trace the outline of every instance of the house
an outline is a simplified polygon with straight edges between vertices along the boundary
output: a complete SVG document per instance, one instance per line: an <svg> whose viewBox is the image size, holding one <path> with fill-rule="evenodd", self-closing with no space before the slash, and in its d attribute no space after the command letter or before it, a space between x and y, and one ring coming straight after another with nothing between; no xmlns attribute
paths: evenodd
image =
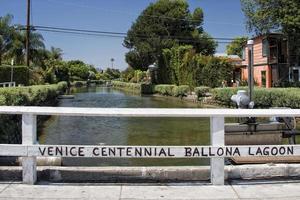
<svg viewBox="0 0 300 200"><path fill-rule="evenodd" d="M291 82L300 81L300 72L299 74L300 67L299 63L289 60L288 55L288 43L286 39L283 34L277 33L272 33L259 36L252 39L254 41L253 52L253 66L254 80L255 84L259 86L268 88L279 85L283 82ZM248 48L245 44L244 50L243 48L242 65L235 69L239 71L241 77L241 81L247 81L248 77Z"/></svg>

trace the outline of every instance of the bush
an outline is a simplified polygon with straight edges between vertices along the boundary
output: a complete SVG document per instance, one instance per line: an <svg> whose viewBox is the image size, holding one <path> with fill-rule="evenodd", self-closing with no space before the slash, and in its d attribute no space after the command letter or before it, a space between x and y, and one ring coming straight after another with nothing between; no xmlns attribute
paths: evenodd
<svg viewBox="0 0 300 200"><path fill-rule="evenodd" d="M173 88L177 86L173 85L162 84L160 85L155 85L153 88L153 93L157 93L163 95L170 96L174 96L172 95L173 93Z"/></svg>
<svg viewBox="0 0 300 200"><path fill-rule="evenodd" d="M177 86L173 87L172 94L172 96L178 97L182 97L187 96L190 90L189 86L187 85L180 85L182 86Z"/></svg>
<svg viewBox="0 0 300 200"><path fill-rule="evenodd" d="M208 92L210 91L210 87L202 86L194 88L194 91L198 98L201 97L205 97Z"/></svg>
<svg viewBox="0 0 300 200"><path fill-rule="evenodd" d="M281 107L300 108L300 88L272 88L268 89L264 88L255 88L254 90L254 94L253 99L255 104L255 108L260 108ZM237 90L242 89L247 90L247 88L243 87L241 88L216 88L211 91L213 99L217 101L220 104L229 107L234 106L234 104L231 100L231 96L237 93Z"/></svg>
<svg viewBox="0 0 300 200"><path fill-rule="evenodd" d="M21 84L24 85L29 85L29 71L28 67L24 66L13 66L13 81L16 82L17 85ZM11 66L0 66L0 82L10 82L11 80Z"/></svg>
<svg viewBox="0 0 300 200"><path fill-rule="evenodd" d="M67 82L59 82L61 83L50 85L40 85L24 87L4 88L0 88L0 105L2 106L6 105L7 106L54 106L57 102L56 97L65 91L67 87ZM0 115L0 143L21 143L21 115ZM41 122L41 118L39 115L38 122Z"/></svg>
<svg viewBox="0 0 300 200"><path fill-rule="evenodd" d="M135 83L130 83L118 81L111 81L113 87L126 89L127 90L136 91L140 92L141 90L141 84Z"/></svg>
<svg viewBox="0 0 300 200"><path fill-rule="evenodd" d="M183 85L179 86L173 85L162 84L160 85L154 85L153 88L153 93L155 93L168 96L180 97L187 96L188 93L190 89L188 85Z"/></svg>

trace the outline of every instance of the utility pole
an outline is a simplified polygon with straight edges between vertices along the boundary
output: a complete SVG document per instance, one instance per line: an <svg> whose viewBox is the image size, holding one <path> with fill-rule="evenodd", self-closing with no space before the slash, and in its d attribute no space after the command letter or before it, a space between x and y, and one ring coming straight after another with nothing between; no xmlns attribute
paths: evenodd
<svg viewBox="0 0 300 200"><path fill-rule="evenodd" d="M253 93L254 85L253 68L254 61L253 54L253 48L254 42L253 40L249 40L247 41L248 53L248 86L249 90L248 92L250 99L250 101L253 101Z"/></svg>
<svg viewBox="0 0 300 200"><path fill-rule="evenodd" d="M27 0L27 19L26 34L26 64L29 68L29 52L30 40L29 36L30 38L30 0Z"/></svg>

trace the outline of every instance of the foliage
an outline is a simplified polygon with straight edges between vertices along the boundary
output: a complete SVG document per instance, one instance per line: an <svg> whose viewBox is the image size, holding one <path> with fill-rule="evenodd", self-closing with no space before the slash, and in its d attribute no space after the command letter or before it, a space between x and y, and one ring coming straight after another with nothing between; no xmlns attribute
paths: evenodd
<svg viewBox="0 0 300 200"><path fill-rule="evenodd" d="M226 53L229 55L238 55L241 59L242 57L242 52L243 48L247 42L248 38L249 37L236 37L231 43L226 46Z"/></svg>
<svg viewBox="0 0 300 200"><path fill-rule="evenodd" d="M205 97L208 92L210 92L210 89L212 88L204 86L199 86L201 87L196 87L195 86L194 91L198 98L201 97Z"/></svg>
<svg viewBox="0 0 300 200"><path fill-rule="evenodd" d="M11 22L13 17L11 16L13 15L6 15L2 17L0 17L0 66L2 63L3 57L4 57L6 52L7 52L11 45L12 41L12 31Z"/></svg>
<svg viewBox="0 0 300 200"><path fill-rule="evenodd" d="M13 66L13 81L16 82L17 85L21 84L24 85L29 85L29 71L28 67L24 66ZM0 66L0 82L10 82L11 80L11 76L12 66Z"/></svg>
<svg viewBox="0 0 300 200"><path fill-rule="evenodd" d="M140 93L141 89L141 84L137 83L129 83L118 81L113 81L111 82L113 87L126 89L128 90L135 91L139 91Z"/></svg>
<svg viewBox="0 0 300 200"><path fill-rule="evenodd" d="M246 17L247 22L246 23L249 32L253 31L258 35L273 32L280 32L284 33L287 37L289 44L289 54L291 58L296 57L300 55L300 5L299 0L257 0L253 1L245 0L241 0L242 5L242 9ZM291 59L291 64L298 64L295 61Z"/></svg>
<svg viewBox="0 0 300 200"><path fill-rule="evenodd" d="M169 48L179 44L187 44L194 45L197 52L207 55L211 55L215 52L216 44L207 33L204 32L202 27L203 19L203 12L201 8L196 8L193 13L190 13L188 3L182 0L159 0L154 3L151 3L139 16L128 31L125 39L124 40L124 46L130 50L126 55L126 61L133 69L147 70L148 66L155 62L158 63L162 56L163 49ZM159 68L164 68L164 66L160 64Z"/></svg>
<svg viewBox="0 0 300 200"><path fill-rule="evenodd" d="M7 106L53 106L57 104L56 98L58 94L62 93L66 90L67 86L67 82L61 82L54 85L40 85L25 87L4 88L0 88L0 105L2 106L6 105ZM0 143L4 142L5 143L12 143L21 142L21 120L20 115L0 115ZM40 118L37 119L40 120Z"/></svg>
<svg viewBox="0 0 300 200"><path fill-rule="evenodd" d="M268 89L264 88L255 88L254 92L254 96L255 108L259 108L282 107L288 107L298 109L300 108L300 89L298 88L272 88ZM213 99L220 103L222 105L230 107L235 105L231 102L231 99L230 99L232 95L236 94L236 93L238 89L242 89L247 90L246 88L216 88L211 90Z"/></svg>
<svg viewBox="0 0 300 200"><path fill-rule="evenodd" d="M191 46L178 46L170 49L165 49L163 53L164 61L166 68L165 75L166 73L169 78L168 82L173 84L180 85L188 85L192 88L196 87L200 85L205 85L211 87L217 87L221 85L222 81L227 80L225 81L230 82L232 75L232 71L233 65L225 58L219 58L210 56L206 56L196 53L195 49Z"/></svg>
<svg viewBox="0 0 300 200"><path fill-rule="evenodd" d="M121 76L120 76L123 81L128 82L135 76L135 71L132 67L128 67L123 71L121 72Z"/></svg>
<svg viewBox="0 0 300 200"><path fill-rule="evenodd" d="M157 93L162 95L169 96L180 97L187 96L188 93L190 89L189 86L185 85L178 86L174 85L162 84L160 85L154 85L153 88L153 93Z"/></svg>

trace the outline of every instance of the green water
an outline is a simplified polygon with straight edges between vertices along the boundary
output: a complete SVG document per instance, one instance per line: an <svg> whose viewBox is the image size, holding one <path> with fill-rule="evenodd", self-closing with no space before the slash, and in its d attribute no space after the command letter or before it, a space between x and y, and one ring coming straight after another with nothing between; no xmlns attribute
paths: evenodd
<svg viewBox="0 0 300 200"><path fill-rule="evenodd" d="M46 122L43 132L40 138L40 143L51 144L80 144L93 145L101 143L108 145L205 145L209 144L209 118L121 118L115 117L111 118L105 117L78 117L60 116L58 117L53 117ZM186 102L170 98L136 95L110 88L100 87L82 88L74 90L75 99L65 99L61 100L59 106L70 107L97 107L160 108L182 108L201 107L201 105ZM63 165L73 166L77 165L86 166L165 166L170 165L174 166L193 165L208 165L209 159L144 159L132 158L128 159L122 158L113 159L89 158L64 158Z"/></svg>

